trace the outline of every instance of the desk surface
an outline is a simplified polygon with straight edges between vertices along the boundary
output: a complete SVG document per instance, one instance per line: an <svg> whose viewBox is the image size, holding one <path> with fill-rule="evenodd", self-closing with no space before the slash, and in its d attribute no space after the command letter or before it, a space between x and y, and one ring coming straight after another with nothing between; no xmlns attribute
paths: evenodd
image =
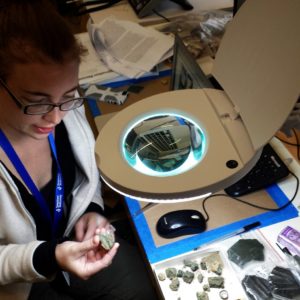
<svg viewBox="0 0 300 300"><path fill-rule="evenodd" d="M281 255L276 248L276 241L278 233L289 224L300 231L300 220L298 216L298 206L300 205L299 192L293 204L281 212L261 212L252 216L250 210L244 213L250 213L250 216L244 215L239 217L236 222L226 218L226 214L216 220L216 215L211 213L212 228L209 232L168 241L163 239L155 240L155 225L159 216L163 214L166 209L171 210L185 208L197 209L197 202L190 202L177 204L175 209L172 203L172 209L165 204L159 205L152 210L146 212L147 219L143 213L138 217L134 217L135 212L145 205L144 203L129 199L125 200L136 231L147 258L153 270L154 277L167 264L171 264L177 257L190 253L196 247L209 243L211 247L220 247L220 243L211 243L214 239L231 233L250 223L257 221L261 222L263 228L256 230L264 241L275 251L277 250L277 256ZM246 196L256 201L260 201L260 197L268 197L275 200L277 205L281 205L291 198L295 190L295 182L290 178L270 188L266 191L261 191L252 196ZM283 145L278 139L275 138L271 141L273 146L281 157L288 165L291 171L300 178L300 169L297 159L297 151L296 147ZM141 98L167 90L169 86L169 78L168 77L140 83L144 88L141 94L132 95L133 98L126 102L126 106L133 104ZM104 115L95 118L99 129L110 116L124 107L101 103L100 107ZM230 203L220 203L222 211L230 210L237 216L236 211L243 213L245 207L239 206L235 211ZM294 144L295 137L288 138L279 132L277 136ZM239 236L222 242L222 247L232 240L243 237ZM164 295L169 293L169 288L164 288L157 282L162 289ZM220 221L224 222L221 227L217 226Z"/></svg>
<svg viewBox="0 0 300 300"><path fill-rule="evenodd" d="M145 203L128 198L126 200L131 215L137 231L144 245L147 256L150 262L153 263L181 254L203 244L213 241L215 238L224 236L256 221L260 221L261 225L266 226L299 216L297 208L299 204L296 197L294 204L280 211L265 211L251 207L224 197L213 198L207 202L206 208L210 217L206 232L197 235L180 237L168 240L158 236L155 229L155 224L160 216L170 211L182 209L193 209L201 211L202 199L193 201L170 204L159 204L145 211L143 214L136 216L136 213L145 206ZM273 185L266 190L259 191L249 195L240 198L250 203L272 208L285 204L292 196L296 186L296 182L292 176L278 184ZM291 158L290 153L277 140L273 140L272 144L275 149L282 147L281 152L285 152L283 157L287 158ZM290 167L296 167L295 172L299 171L297 164L294 160L295 165ZM172 249L168 246L172 245Z"/></svg>
<svg viewBox="0 0 300 300"><path fill-rule="evenodd" d="M130 199L125 199L136 230L147 257L152 267L155 276L162 272L168 267L181 266L184 259L199 258L202 254L211 251L211 249L219 251L226 254L227 249L237 241L242 238L249 238L247 239L259 238L261 242L265 244L267 250L274 259L274 263L281 262L285 258L283 254L276 245L278 233L288 225L300 231L300 219L298 216L298 209L300 202L299 193L292 205L281 211L277 212L262 212L257 215L243 219L221 227L200 234L188 236L178 239L165 240L163 244L159 241L155 240L155 233L153 234L155 227L151 220L156 222L158 217L164 213L165 205L159 205L152 209L147 210L144 214L134 216L135 212L139 210L142 205L137 201ZM287 202L292 196L295 190L296 183L291 177L273 186L264 191L258 192L258 194L267 193L280 205ZM271 144L285 162L290 162L289 167L292 172L299 177L300 175L300 168L297 160L293 158L291 154L281 142L274 138ZM244 226L256 221L260 221L262 225L261 228L245 234L234 236L232 238L224 239L222 237L231 236L232 233ZM230 279L227 283L226 287L233 297L237 297L229 299L246 299L242 290L236 284L230 274ZM165 299L175 294L165 282L161 282L157 280ZM195 202L191 201L183 204L176 204L176 209L181 208L190 208L195 209ZM235 205L230 203L226 206L222 205L223 215L235 209ZM184 297L188 294L192 297L190 290L196 290L190 286L188 290L186 287L180 290L184 295L183 299L192 299ZM222 242L211 242L220 237ZM236 207L240 213L242 207ZM146 219L145 214L150 215L150 217ZM248 199L252 199L250 194ZM200 247L200 250L194 250ZM257 194L252 197L257 197Z"/></svg>
<svg viewBox="0 0 300 300"><path fill-rule="evenodd" d="M109 16L113 16L119 19L131 21L138 23L142 25L155 24L155 23L166 22L163 18L156 15L152 15L142 18L141 19L137 17L132 8L127 1L121 1L120 3L115 5L110 8L92 13L91 12L90 16L95 23L99 23L105 18ZM213 0L215 1L207 0L188 0L193 5L194 9L193 11L186 11L182 10L180 6L170 1L162 1L161 6L157 7L157 11L163 15L168 18L177 16L192 12L198 10L208 10L217 9L228 8L233 6L233 0Z"/></svg>

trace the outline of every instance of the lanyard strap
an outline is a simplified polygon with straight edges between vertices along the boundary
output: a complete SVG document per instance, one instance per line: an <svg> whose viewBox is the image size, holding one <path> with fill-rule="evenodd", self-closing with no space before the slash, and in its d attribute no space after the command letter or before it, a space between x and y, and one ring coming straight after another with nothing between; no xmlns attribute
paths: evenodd
<svg viewBox="0 0 300 300"><path fill-rule="evenodd" d="M63 178L62 173L57 157L56 148L54 138L52 132L48 137L52 153L55 159L57 166L57 172L55 194L54 217L52 222L51 212L50 214L49 208L43 196L38 189L11 144L1 129L0 130L0 145L12 163L26 185L38 203L40 207L42 213L52 227L52 234L54 238L56 234L58 229L59 222L63 215L64 188Z"/></svg>
<svg viewBox="0 0 300 300"><path fill-rule="evenodd" d="M64 184L63 179L62 172L57 156L56 147L53 135L51 132L48 137L53 156L54 156L56 162L57 168L56 184L55 191L55 198L54 213L54 217L52 231L53 236L54 236L58 229L59 222L61 219L63 215L64 192Z"/></svg>

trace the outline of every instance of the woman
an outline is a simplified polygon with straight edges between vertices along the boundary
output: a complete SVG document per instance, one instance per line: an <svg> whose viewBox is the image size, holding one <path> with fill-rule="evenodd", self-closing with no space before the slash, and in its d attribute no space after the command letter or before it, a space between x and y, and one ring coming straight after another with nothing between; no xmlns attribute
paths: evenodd
<svg viewBox="0 0 300 300"><path fill-rule="evenodd" d="M94 138L85 117L83 106L84 99L77 97L76 92L78 85L78 71L80 59L84 52L63 20L46 1L36 0L0 0L0 145L0 299L157 299L146 275L146 271L134 247L121 242L120 250L118 242L108 251L104 251L99 244L98 234L112 228L103 214L103 203L100 192L100 183L94 155Z"/></svg>

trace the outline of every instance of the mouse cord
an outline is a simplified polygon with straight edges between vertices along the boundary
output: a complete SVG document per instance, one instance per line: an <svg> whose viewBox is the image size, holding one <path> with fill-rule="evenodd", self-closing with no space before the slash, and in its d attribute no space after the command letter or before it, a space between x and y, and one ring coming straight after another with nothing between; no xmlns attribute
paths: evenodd
<svg viewBox="0 0 300 300"><path fill-rule="evenodd" d="M202 202L202 208L206 216L205 221L206 222L208 222L209 218L209 215L205 206L206 201L209 199L216 197L221 197L219 196L225 197L230 199L235 200L249 206L257 208L262 210L269 211L279 211L285 208L293 202L298 192L299 186L299 179L294 173L290 171L290 174L295 177L296 181L296 188L293 196L288 202L281 206L277 208L270 208L261 206L251 203L248 202L239 198L230 196L224 193L217 194L213 194L205 198L204 199Z"/></svg>
<svg viewBox="0 0 300 300"><path fill-rule="evenodd" d="M170 19L169 19L165 16L158 12L157 10L153 9L152 8L152 12L158 16L162 18L166 21L169 22L171 22Z"/></svg>
<svg viewBox="0 0 300 300"><path fill-rule="evenodd" d="M275 136L277 139L283 143L293 146L296 146L297 148L297 157L299 161L300 159L300 145L299 138L295 129L293 128L292 130L296 139L296 143L294 143L290 142L278 137L279 136Z"/></svg>

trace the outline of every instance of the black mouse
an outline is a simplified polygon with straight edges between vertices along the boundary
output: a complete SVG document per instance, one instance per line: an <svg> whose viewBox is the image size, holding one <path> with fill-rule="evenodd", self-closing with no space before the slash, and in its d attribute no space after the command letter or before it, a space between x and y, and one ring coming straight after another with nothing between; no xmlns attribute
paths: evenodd
<svg viewBox="0 0 300 300"><path fill-rule="evenodd" d="M206 222L203 215L199 211L195 210L176 210L178 211L173 211L166 214L160 217L156 225L156 229L158 234L162 237L167 238L173 238L178 237L183 235L187 235L199 233L203 232L206 228Z"/></svg>

